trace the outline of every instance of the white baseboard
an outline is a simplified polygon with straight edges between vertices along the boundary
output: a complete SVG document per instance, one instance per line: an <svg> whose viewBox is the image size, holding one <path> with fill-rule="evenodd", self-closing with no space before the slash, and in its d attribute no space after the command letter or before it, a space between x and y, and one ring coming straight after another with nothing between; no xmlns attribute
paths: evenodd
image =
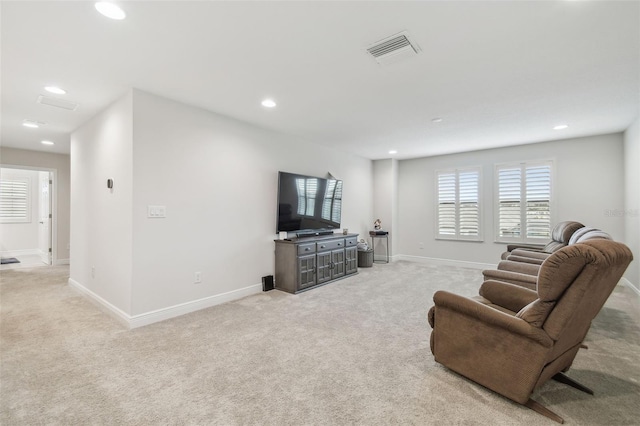
<svg viewBox="0 0 640 426"><path fill-rule="evenodd" d="M627 287L634 291L639 297L640 295L640 289L639 289L630 282L627 278L623 277L619 282L618 285L626 286Z"/></svg>
<svg viewBox="0 0 640 426"><path fill-rule="evenodd" d="M377 255L373 258L374 262L379 263L384 263L388 260L387 259L386 255L381 255L375 254ZM402 260L402 259L398 258L402 255L390 255L388 259L390 263L395 261Z"/></svg>
<svg viewBox="0 0 640 426"><path fill-rule="evenodd" d="M4 251L0 252L1 257L16 257L30 255L39 255L40 253L39 249L23 249L21 250L12 250Z"/></svg>
<svg viewBox="0 0 640 426"><path fill-rule="evenodd" d="M121 323L126 327L130 328L130 316L98 295L81 284L77 281L69 277L68 284L103 310Z"/></svg>
<svg viewBox="0 0 640 426"><path fill-rule="evenodd" d="M131 316L74 280L70 278L68 282L71 286L106 310L106 312L113 316L124 325L130 329L141 327L203 309L231 301L240 299L244 297L262 292L262 284L257 284L236 290L172 306L141 314Z"/></svg>
<svg viewBox="0 0 640 426"><path fill-rule="evenodd" d="M255 294L262 293L262 283L220 294L188 302L130 317L130 328L136 328L179 316L199 310L207 308Z"/></svg>
<svg viewBox="0 0 640 426"><path fill-rule="evenodd" d="M412 262L422 263L440 266L449 266L460 267L483 270L486 269L496 269L498 264L490 264L474 262L456 260L416 256L408 255L396 255L393 260L402 260Z"/></svg>
<svg viewBox="0 0 640 426"><path fill-rule="evenodd" d="M53 266L68 265L70 264L70 259L58 259L53 262Z"/></svg>

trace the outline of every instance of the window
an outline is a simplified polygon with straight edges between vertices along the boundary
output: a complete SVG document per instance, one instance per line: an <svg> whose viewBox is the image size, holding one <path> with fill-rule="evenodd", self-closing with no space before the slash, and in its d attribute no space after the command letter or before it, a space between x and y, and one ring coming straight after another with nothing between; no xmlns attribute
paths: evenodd
<svg viewBox="0 0 640 426"><path fill-rule="evenodd" d="M8 178L0 180L0 222L5 223L25 223L31 221L30 212L30 179L27 177L17 177L13 178Z"/></svg>
<svg viewBox="0 0 640 426"><path fill-rule="evenodd" d="M497 240L506 242L513 241L539 243L543 240L548 240L551 234L552 186L552 161L533 163L527 162L496 166L497 186L497 209Z"/></svg>
<svg viewBox="0 0 640 426"><path fill-rule="evenodd" d="M468 169L442 170L436 172L438 201L437 206L437 238L448 239L473 240L478 241L482 239L480 228L480 168L470 168Z"/></svg>

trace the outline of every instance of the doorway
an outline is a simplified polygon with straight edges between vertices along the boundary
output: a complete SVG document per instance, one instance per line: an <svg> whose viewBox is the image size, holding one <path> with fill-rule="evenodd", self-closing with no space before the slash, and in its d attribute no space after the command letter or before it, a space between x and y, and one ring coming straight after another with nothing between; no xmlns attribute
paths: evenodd
<svg viewBox="0 0 640 426"><path fill-rule="evenodd" d="M54 195L53 188L55 176L55 170L32 168L27 168L20 166L7 166L3 165L0 169L0 256L2 260L0 267L2 269L51 265L55 257L54 248Z"/></svg>

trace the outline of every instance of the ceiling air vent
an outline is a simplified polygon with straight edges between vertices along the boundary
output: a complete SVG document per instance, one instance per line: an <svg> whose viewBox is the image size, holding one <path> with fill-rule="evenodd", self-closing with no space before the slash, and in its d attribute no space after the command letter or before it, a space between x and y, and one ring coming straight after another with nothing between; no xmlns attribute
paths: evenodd
<svg viewBox="0 0 640 426"><path fill-rule="evenodd" d="M37 98L37 103L41 104L55 107L71 111L75 111L78 108L79 104L73 102L47 96L43 95L39 95L38 100Z"/></svg>
<svg viewBox="0 0 640 426"><path fill-rule="evenodd" d="M367 48L368 53L372 55L377 62L382 65L397 61L400 59L417 55L419 48L416 44L411 41L408 32L405 31L386 38L375 43Z"/></svg>

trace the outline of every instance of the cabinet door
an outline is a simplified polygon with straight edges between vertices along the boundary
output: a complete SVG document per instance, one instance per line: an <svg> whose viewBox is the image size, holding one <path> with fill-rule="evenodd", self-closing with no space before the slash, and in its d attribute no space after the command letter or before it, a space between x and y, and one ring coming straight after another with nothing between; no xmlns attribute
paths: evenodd
<svg viewBox="0 0 640 426"><path fill-rule="evenodd" d="M310 255L298 257L298 289L301 289L315 285L316 281L315 277L316 269L316 258L315 254Z"/></svg>
<svg viewBox="0 0 640 426"><path fill-rule="evenodd" d="M332 278L337 278L345 275L345 252L344 248L339 250L334 250L331 252L332 262Z"/></svg>
<svg viewBox="0 0 640 426"><path fill-rule="evenodd" d="M331 259L332 259L331 252L321 252L317 254L317 283L319 284L328 281L332 278Z"/></svg>
<svg viewBox="0 0 640 426"><path fill-rule="evenodd" d="M346 274L351 274L357 272L357 247L349 247L345 249L345 265L346 263L345 269Z"/></svg>

